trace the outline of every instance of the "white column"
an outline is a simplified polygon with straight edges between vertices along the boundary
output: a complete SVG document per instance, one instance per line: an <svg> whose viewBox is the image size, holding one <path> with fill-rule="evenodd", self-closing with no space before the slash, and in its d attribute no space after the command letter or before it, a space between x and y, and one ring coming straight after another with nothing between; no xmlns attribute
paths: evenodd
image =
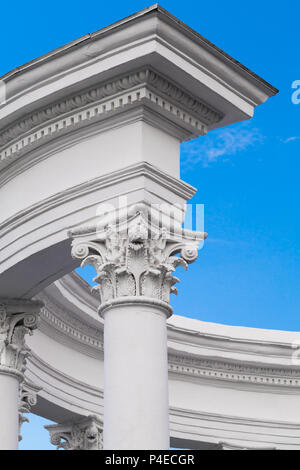
<svg viewBox="0 0 300 470"><path fill-rule="evenodd" d="M19 387L19 381L17 376L6 373L0 373L0 450L18 450L19 418L18 409Z"/></svg>
<svg viewBox="0 0 300 470"><path fill-rule="evenodd" d="M82 265L90 264L95 267L97 274L94 280L98 283L97 289L100 296L99 314L104 318L104 342L105 346L104 361L105 374L104 395L104 449L169 449L168 374L166 318L173 313L169 303L170 293L177 293L174 284L179 281L173 274L177 266L185 267L197 258L199 241L205 239L205 234L182 230L174 221L163 228L143 204L131 209L126 220L116 219L115 223L83 227L72 231L73 241L72 256L83 260Z"/></svg>
<svg viewBox="0 0 300 470"><path fill-rule="evenodd" d="M7 300L1 299L0 302L0 450L17 450L19 437L19 418L20 396L20 386L24 379L24 374L26 363L26 358L29 353L29 349L25 344L25 334L30 333L37 327L37 313L43 304L39 302L24 300Z"/></svg>
<svg viewBox="0 0 300 470"><path fill-rule="evenodd" d="M105 340L105 358L104 365L105 369L104 416L104 449L169 449L168 375L166 318L170 315L172 309L158 301L149 302L133 298L131 302L127 300L116 302L105 308L102 314L105 320L105 328L104 332Z"/></svg>

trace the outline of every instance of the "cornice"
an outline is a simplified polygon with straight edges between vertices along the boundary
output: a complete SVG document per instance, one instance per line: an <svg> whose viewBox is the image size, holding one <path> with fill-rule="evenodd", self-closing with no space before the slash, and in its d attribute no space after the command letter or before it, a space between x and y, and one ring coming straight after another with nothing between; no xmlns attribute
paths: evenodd
<svg viewBox="0 0 300 470"><path fill-rule="evenodd" d="M287 446L298 447L299 423L279 420L252 418L230 414L214 413L174 406L169 406L171 439L173 443L181 441L181 445L184 441L203 442L212 442L216 444L223 442L231 442L235 444L248 442L249 446L264 445L264 440L268 446L269 441L278 447ZM101 419L103 415L103 390L81 382L74 378L62 373L33 354L28 363L28 377L43 387L40 393L41 398L47 400L53 400L58 407L64 407L66 417L60 418L74 421L92 413L98 415ZM58 417L46 415L56 421ZM42 408L32 410L41 413Z"/></svg>
<svg viewBox="0 0 300 470"><path fill-rule="evenodd" d="M44 292L38 296L44 302L44 306L41 311L40 316L40 321L39 330L51 336L53 335L53 330L55 330L55 338L64 344L66 344L87 355L95 358L99 360L104 349L103 340L103 331L100 326L100 321L99 324L99 329L88 325L83 321L78 319L77 316L69 312L52 300Z"/></svg>
<svg viewBox="0 0 300 470"><path fill-rule="evenodd" d="M247 444L243 445L236 445L226 441L220 441L219 444L221 450L226 450L233 451L231 450L242 451L252 450L261 451L272 450L276 450L276 446L248 446Z"/></svg>
<svg viewBox="0 0 300 470"><path fill-rule="evenodd" d="M175 349L177 344L184 340L185 344L191 346L190 354L193 354L193 348L200 348L209 355L209 351L214 351L220 354L225 359L233 356L238 359L238 357L246 363L268 363L270 366L280 364L286 368L291 362L291 357L300 340L300 336L298 332L283 331L277 330L267 330L255 328L216 324L193 319L177 315L168 322L169 336L172 343Z"/></svg>
<svg viewBox="0 0 300 470"><path fill-rule="evenodd" d="M94 179L72 187L47 198L19 212L12 217L6 220L0 224L0 230L2 235L20 225L22 225L28 220L46 212L46 211L75 199L79 196L90 194L100 189L104 189L131 179L143 176L158 184L178 196L186 200L190 200L197 190L187 183L169 175L162 170L146 162L140 162L100 176ZM8 182L2 180L0 186ZM14 173L13 177L17 176Z"/></svg>
<svg viewBox="0 0 300 470"><path fill-rule="evenodd" d="M8 298L0 297L0 307L5 305L5 310L7 314L35 314L43 307L43 303L39 300L24 299L20 299Z"/></svg>
<svg viewBox="0 0 300 470"><path fill-rule="evenodd" d="M70 96L55 103L23 117L2 131L0 135L0 169L34 148L39 144L45 143L67 133L103 120L115 113L127 110L136 105L148 105L158 113L162 113L167 120L174 121L178 126L182 125L186 132L186 137L194 137L205 134L207 130L206 126L214 124L222 119L222 114L198 99L165 77L148 67L142 70L133 72Z"/></svg>
<svg viewBox="0 0 300 470"><path fill-rule="evenodd" d="M263 347L265 353L269 355L271 347L279 350L271 352L276 361L282 358L294 351L293 343L300 339L299 333L286 331L274 330L264 330L246 327L239 327L206 322L178 315L174 315L169 319L167 325L170 339L174 344L182 342L196 346L200 346L205 341L205 345L210 342L208 348L218 350L223 356L225 351L224 343L227 349L234 348L235 352L244 352L244 346L248 353L253 347L257 353L254 357L258 357L258 350L259 346ZM78 301L78 309L85 311L87 305L92 311L97 308L96 296L88 283L75 272L72 272L54 283L58 289L63 288L62 291L67 287L69 296L73 295Z"/></svg>
<svg viewBox="0 0 300 470"><path fill-rule="evenodd" d="M291 368L263 366L252 364L248 364L238 361L226 361L213 358L197 357L192 357L187 355L173 354L169 354L169 372L175 374L197 378L235 383L248 384L258 386L266 386L293 389L299 389L300 385L300 368Z"/></svg>
<svg viewBox="0 0 300 470"><path fill-rule="evenodd" d="M55 282L53 286L59 291L65 303L68 301L73 312L80 320L83 310L85 313L85 320L91 327L95 328L95 321L97 324L97 328L103 333L104 326L103 321L99 316L97 312L97 309L99 305L99 299L97 293L91 289L90 284L83 279L74 271Z"/></svg>
<svg viewBox="0 0 300 470"><path fill-rule="evenodd" d="M174 344L174 325L168 325L169 373L173 376L179 376L187 379L213 381L221 386L235 386L239 384L248 388L259 390L279 391L284 389L290 392L294 390L298 393L300 386L300 367L284 365L277 358L277 363L271 364L267 362L268 356L267 352L268 342L264 342L266 362L259 360L250 353L247 359L239 360L233 354L230 360L224 357L224 351L218 346L217 335L211 335L211 343L209 355L203 355L200 342L198 346L193 342L196 334L198 339L199 332L189 330L189 335L184 331L179 332ZM85 312L80 319L76 313L77 323L74 322L74 305L66 298L64 310L58 304L58 297L63 303L63 288L60 292L58 285L61 284L69 290L70 295L74 289L76 297L76 310L80 311L80 292L84 284L86 291L82 306L82 312L86 311L87 303L91 309L95 309L94 295L88 293L89 286L78 275L74 273L55 283L58 290L56 295L54 290L49 297L49 288L45 290L41 299L46 303L41 315L41 325L47 335L52 333L44 328L46 323L48 328L53 328L62 335L59 340L66 343L68 336L71 341L70 345L76 349L86 348L86 354L99 358L103 350L103 323L99 322L99 329L95 338L95 331L92 327L93 335L90 335L91 327L86 327L85 322L87 317ZM194 354L188 353L181 349L189 344L189 340L193 346ZM246 345L259 345L258 341L244 339ZM291 344L282 344L277 345L292 352ZM234 344L234 337L228 338L228 344ZM269 345L271 351L273 351L274 344L270 340ZM242 345L242 339L237 339ZM187 318L186 325L190 325ZM207 332L204 337L209 338ZM181 317L181 322L185 319ZM49 309L48 313L45 309Z"/></svg>
<svg viewBox="0 0 300 470"><path fill-rule="evenodd" d="M96 401L100 399L104 400L103 399L104 395L103 390L98 387L96 387L81 381L66 374L55 368L48 363L44 361L33 351L28 361L28 365L27 370L31 375L34 372L34 374L38 378L37 374L40 372L44 375L53 377L58 383L61 383L63 388L69 387L80 392L88 393ZM41 395L46 391L46 387L41 387ZM40 385L40 381L37 380L38 385ZM24 375L27 376L28 372ZM34 367L34 371L33 370L33 365Z"/></svg>
<svg viewBox="0 0 300 470"><path fill-rule="evenodd" d="M180 444L190 444L190 448L199 449L199 444L204 442L214 444L218 447L213 450L221 450L224 444L245 448L246 446L249 450L280 449L297 449L299 445L299 424L294 422L287 421L253 418L225 414L205 412L174 407L170 407L170 416L171 442L174 446Z"/></svg>
<svg viewBox="0 0 300 470"><path fill-rule="evenodd" d="M98 39L106 36L119 30L142 21L145 18L155 15L157 18L169 23L176 30L184 33L193 40L193 42L203 46L213 54L221 58L232 66L251 77L258 83L268 89L270 93L276 93L277 89L218 47L163 8L156 3L127 17L90 34L87 34L37 58L14 69L0 78L3 80L8 81L16 76L18 76L30 69L36 68L39 64L51 61L64 56L75 48L79 48L93 42Z"/></svg>
<svg viewBox="0 0 300 470"><path fill-rule="evenodd" d="M33 411L43 416L48 405L45 406L44 400L51 403L59 409L55 411L55 416L45 415L50 419L57 421L63 419L67 419L70 414L78 416L85 416L91 414L103 415L103 390L88 383L80 381L77 377L73 377L59 370L43 360L34 351L28 361L25 377L43 388L39 393L40 400ZM52 408L49 413L54 413Z"/></svg>
<svg viewBox="0 0 300 470"><path fill-rule="evenodd" d="M278 428L287 430L300 431L300 424L298 423L281 421L282 420L270 420L245 417L233 415L192 410L184 408L176 407L176 408L171 406L170 411L171 419L173 423L177 422L172 420L175 418L188 418L192 417L196 419L205 421L215 423L225 424L233 424L237 426L241 425L242 426L244 425L249 427L253 426L257 427L258 426L264 428L274 429ZM215 425L215 427L219 425L218 424Z"/></svg>

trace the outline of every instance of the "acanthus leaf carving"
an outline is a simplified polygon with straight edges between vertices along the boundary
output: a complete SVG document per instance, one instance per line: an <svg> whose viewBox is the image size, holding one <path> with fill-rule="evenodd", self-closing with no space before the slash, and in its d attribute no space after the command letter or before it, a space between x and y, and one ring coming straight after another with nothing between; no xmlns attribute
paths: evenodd
<svg viewBox="0 0 300 470"><path fill-rule="evenodd" d="M103 424L98 417L94 415L89 416L81 419L76 422L45 426L45 428L50 432L50 441L57 449L70 450L103 450Z"/></svg>
<svg viewBox="0 0 300 470"><path fill-rule="evenodd" d="M82 260L82 268L88 264L94 267L97 274L93 280L99 285L93 288L99 292L101 304L123 297L139 297L144 296L168 303L170 293L178 293L174 285L180 280L173 275L178 265L185 268L198 257L198 245L207 234L185 230L180 228L170 230L160 226L150 220L149 215L143 204L141 207L133 208L127 220L104 226L95 227L94 233L89 227L86 231L82 228L73 231L70 235L74 238L72 248L72 257Z"/></svg>
<svg viewBox="0 0 300 470"><path fill-rule="evenodd" d="M22 438L21 432L22 424L30 420L23 414L27 414L31 412L32 407L36 405L38 392L42 390L42 388L37 386L33 383L27 379L23 379L25 380L20 384L19 389L19 442Z"/></svg>
<svg viewBox="0 0 300 470"><path fill-rule="evenodd" d="M38 313L43 304L39 301L17 300L0 301L0 372L12 373L22 378L26 365L26 359L31 352L25 342L25 338L26 334L31 335L38 324L39 315Z"/></svg>

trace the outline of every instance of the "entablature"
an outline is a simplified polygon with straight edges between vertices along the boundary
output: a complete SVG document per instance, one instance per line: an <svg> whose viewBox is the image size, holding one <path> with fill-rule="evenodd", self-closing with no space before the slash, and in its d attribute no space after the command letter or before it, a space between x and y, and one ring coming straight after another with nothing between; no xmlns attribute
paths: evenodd
<svg viewBox="0 0 300 470"><path fill-rule="evenodd" d="M264 336L265 330L241 327L234 327L203 322L175 315L168 320L169 373L175 377L180 376L182 380L211 381L233 387L238 384L244 389L271 390L278 393L283 389L287 389L292 392L300 389L300 367L292 363L295 346L299 333L267 330L267 340ZM89 285L75 273L66 276L47 289L38 297L46 304L41 313L41 324L40 329L46 334L51 334L51 329L56 331L56 339L95 358L100 358L103 351L103 319L97 319L97 302L94 293L90 292Z"/></svg>

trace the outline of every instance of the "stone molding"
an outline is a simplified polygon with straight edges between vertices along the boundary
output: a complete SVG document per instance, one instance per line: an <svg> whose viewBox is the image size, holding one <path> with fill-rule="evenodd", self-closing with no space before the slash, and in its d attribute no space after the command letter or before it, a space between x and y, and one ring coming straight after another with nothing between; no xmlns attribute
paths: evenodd
<svg viewBox="0 0 300 470"><path fill-rule="evenodd" d="M3 235L17 227L24 224L34 216L41 215L53 208L75 199L79 196L92 193L97 190L106 188L142 176L156 183L177 196L185 200L190 200L197 191L194 187L183 181L169 175L165 172L147 162L139 162L108 174L102 175L94 179L71 188L43 200L14 215L0 224L0 230ZM1 179L0 186L5 183ZM18 176L14 173L13 177Z"/></svg>
<svg viewBox="0 0 300 470"><path fill-rule="evenodd" d="M260 446L262 447L257 446L257 447L241 446L226 442L220 442L219 445L221 450L238 451L245 451L250 450L259 451L272 450L276 450L276 447Z"/></svg>
<svg viewBox="0 0 300 470"><path fill-rule="evenodd" d="M70 315L64 308L54 303L44 292L37 297L43 301L44 305L42 309L41 308L39 330L46 334L51 335L54 328L57 339L61 338L63 344L71 344L76 350L80 351L89 356L99 359L99 357L103 351L103 332L100 327L96 328L77 319L75 315Z"/></svg>
<svg viewBox="0 0 300 470"><path fill-rule="evenodd" d="M202 57L202 70L211 69L211 75L224 82L229 75L231 89L238 88L239 94L244 95L256 103L262 102L261 92L263 91L273 96L278 91L261 78L195 31L161 7L155 4L113 24L79 38L26 64L20 66L1 77L9 87L8 99L9 103L14 101L17 96L23 96L29 90L37 88L38 84L51 81L58 75L66 75L70 68L70 56L72 60L72 71L78 72L83 68L96 62L115 55L124 50L132 49L137 45L145 45L154 38L157 42L163 42L171 48L179 51L183 57L188 56L199 62ZM87 48L91 53L86 53ZM123 29L127 30L125 35Z"/></svg>
<svg viewBox="0 0 300 470"><path fill-rule="evenodd" d="M46 244L52 246L58 243L66 245L66 262L60 275L61 276L75 269L77 263L71 259L69 247L68 230L79 225L83 221L88 221L93 219L100 204L115 204L126 195L130 204L138 203L144 201L149 205L164 205L169 206L173 204L178 207L178 217L183 218L184 212L184 197L191 198L195 191L193 187L169 175L152 165L145 162L140 162L98 177L60 192L31 205L27 208L0 222L0 229L1 245L0 249L1 261L1 272L8 270L21 260L35 254L44 249ZM18 283L17 293L12 289L8 294L1 283L0 289L2 296L32 297L41 291L42 285L37 278L34 289L22 289L22 284ZM57 262L57 270L62 269Z"/></svg>
<svg viewBox="0 0 300 470"><path fill-rule="evenodd" d="M228 414L205 412L198 410L194 410L171 407L170 412L171 444L174 448L183 443L191 449L203 449L203 444L210 444L205 450L222 450L222 446L233 447L232 450L293 450L297 450L300 444L299 435L300 423L255 418L255 419Z"/></svg>
<svg viewBox="0 0 300 470"><path fill-rule="evenodd" d="M137 104L150 105L157 113L163 113L165 118L184 128L186 133L186 138L193 138L207 133L207 126L216 123L222 119L222 114L203 102L199 100L151 68L146 68L120 77L64 99L25 117L4 130L0 135L0 168L5 161L11 162L14 156L20 156L36 147L38 142L42 143L58 136L69 130L74 130L111 116L112 113L126 110Z"/></svg>
<svg viewBox="0 0 300 470"><path fill-rule="evenodd" d="M61 449L68 450L103 450L103 424L96 415L91 415L81 419L76 422L44 426L50 432L50 440L53 445L55 445L57 450Z"/></svg>
<svg viewBox="0 0 300 470"><path fill-rule="evenodd" d="M238 383L246 383L264 386L268 385L273 386L296 388L300 387L300 368L283 368L268 366L263 366L246 364L238 361L233 362L197 357L192 357L181 355L169 354L169 372L172 373L185 375L197 378L219 380Z"/></svg>
<svg viewBox="0 0 300 470"><path fill-rule="evenodd" d="M39 312L43 304L39 301L32 301L20 299L0 299L0 373L5 373L16 376L19 380L23 379L24 372L26 368L26 358L30 355L30 350L25 343L25 334L32 334L34 329L38 326Z"/></svg>
<svg viewBox="0 0 300 470"><path fill-rule="evenodd" d="M180 281L173 274L177 266L181 266L185 268L197 259L199 242L204 240L207 234L189 231L172 225L172 218L169 227L160 226L153 221L147 207L143 203L129 208L124 220L117 220L110 223L100 220L98 225L86 226L71 231L69 235L73 237L72 248L72 254L73 258L82 260L81 266L91 265L96 269L97 275L93 280L99 284L93 289L98 291L100 298L100 306L113 300L133 297L154 299L168 304L170 293L178 294L174 284ZM179 257L174 255L180 253Z"/></svg>
<svg viewBox="0 0 300 470"><path fill-rule="evenodd" d="M74 414L81 416L86 416L91 414L99 416L103 416L103 389L82 381L72 374L72 376L62 371L40 358L37 353L33 353L28 360L28 366L25 373L26 379L34 383L41 388L39 395L40 399L34 409L38 415L45 416L45 404L50 402L53 408L58 408L57 414L50 414L52 421L56 422L60 421L64 422L71 421Z"/></svg>
<svg viewBox="0 0 300 470"><path fill-rule="evenodd" d="M149 297L143 296L123 296L100 304L98 311L99 315L104 318L106 312L110 309L116 307L116 306L120 308L125 307L132 305L139 305L143 307L155 308L155 314L162 315L168 318L173 314L173 310L171 306L167 302L157 299Z"/></svg>
<svg viewBox="0 0 300 470"><path fill-rule="evenodd" d="M79 109L89 104L118 94L121 92L133 89L137 86L146 84L150 87L163 93L179 104L183 105L185 109L200 117L208 123L214 123L219 121L222 116L207 105L201 102L150 68L146 68L120 77L96 87L86 90L79 94L74 95L30 115L22 119L21 121L6 129L0 134L0 149L20 135L21 135L43 123L74 110Z"/></svg>
<svg viewBox="0 0 300 470"><path fill-rule="evenodd" d="M217 383L232 386L239 384L259 390L267 389L280 392L283 388L296 392L300 386L300 368L296 366L280 365L275 363L271 364L266 361L255 362L255 359L250 357L244 360L235 358L227 359L225 357L230 351L235 352L233 348L234 338L227 339L228 349L224 350L220 342L226 342L226 337L214 334L201 333L191 330L184 332L183 328L176 329L172 324L168 324L169 360L169 373L189 377L195 380L213 380ZM61 333L57 338L64 344L68 343L77 350L82 351L86 354L96 358L103 352L103 323L99 322L98 327L87 326L87 318L75 321L71 305L65 300L66 305L64 309L57 303L54 292L49 296L49 288L39 298L45 302L45 306L41 312L41 322L39 328L51 337L51 329ZM276 351L276 344L271 341L261 343L253 341L237 339L238 344L246 349L264 347L264 356L268 359L268 350L278 358L279 350L284 349L288 353L292 350L291 345L278 343ZM56 282L69 290L69 295L77 295L84 281L77 275L71 274ZM176 344L192 344L196 334L199 339L199 353L190 354L174 349L173 336L179 334L176 340ZM89 293L89 286L86 284L86 293L83 304L82 309L86 309L86 305L95 310L95 294ZM209 348L213 357L204 356L201 351L201 337L205 342L209 341ZM221 354L225 356L217 360L216 354ZM80 302L77 307L80 311Z"/></svg>

